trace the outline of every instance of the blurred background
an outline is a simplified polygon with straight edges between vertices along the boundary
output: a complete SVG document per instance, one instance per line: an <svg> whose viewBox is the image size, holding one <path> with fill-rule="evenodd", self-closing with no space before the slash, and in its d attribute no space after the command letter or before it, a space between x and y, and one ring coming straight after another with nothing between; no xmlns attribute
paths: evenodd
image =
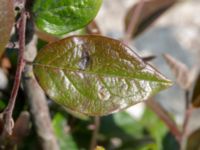
<svg viewBox="0 0 200 150"><path fill-rule="evenodd" d="M200 64L200 0L103 0L103 4L95 20L103 35L123 41L143 58L146 57L156 57L148 62L168 78L174 82L174 85L168 89L161 92L154 97L148 103L141 103L131 107L124 111L101 117L90 117L75 113L65 109L55 103L43 93L44 104L47 102L45 110L49 109L47 113L49 120L48 124L43 120L36 121L35 117L39 116L43 104L39 101L31 103L26 97L24 93L24 88L22 85L19 91L14 112L15 127L12 135L7 138L2 145L0 136L0 149L17 150L45 150L45 141L50 148L54 150L50 145L56 145L57 149L64 150L128 150L200 150L200 121L199 116L200 110L191 107L191 102L196 100L198 108L200 105L200 76L199 76ZM7 48L5 55L2 59L0 71L0 111L2 112L7 105L16 67L17 50L12 48ZM49 41L42 37L37 30L36 34L39 36L37 47L35 43L33 44L38 50L49 42L58 40L59 38L48 34L40 33L45 35ZM146 15L147 22L139 22L137 28L133 29L137 35L130 36L127 28L131 27L130 22L136 18L135 23L139 20ZM44 131L45 128L50 128L55 143L48 143L49 138ZM72 34L87 34L89 25L80 31L69 33ZM145 6L149 2L154 2L147 8L138 9L143 1ZM141 26L147 23L144 31L138 33L137 31L142 31ZM1 114L0 116L0 132L3 125ZM34 105L39 110L35 112L31 111ZM155 11L153 18L150 18L153 11ZM161 10L157 11L155 10L162 6ZM41 131L40 126L43 127ZM102 147L95 147L99 145Z"/></svg>
<svg viewBox="0 0 200 150"><path fill-rule="evenodd" d="M200 67L200 16L199 18L200 10L200 0L180 0L163 14L149 27L145 31L130 42L129 45L131 47L138 53L142 56L144 56L152 54L157 56L156 59L151 62L158 70L170 79L176 82L175 78L169 67L166 62L163 58L163 54L167 53L171 55L185 64L191 69ZM124 37L125 29L124 21L128 10L136 3L140 0L105 0L101 9L96 19L100 28L105 35L115 38L119 39ZM185 107L185 95L183 90L175 83L174 86L162 92L156 96L156 100L160 102L164 108L174 115L176 120L179 125L183 123ZM197 121L200 111L196 110L192 116L190 124L192 127L189 129L194 130L199 127L200 121ZM143 106L139 105L134 106L131 110L134 111L135 107L143 109Z"/></svg>

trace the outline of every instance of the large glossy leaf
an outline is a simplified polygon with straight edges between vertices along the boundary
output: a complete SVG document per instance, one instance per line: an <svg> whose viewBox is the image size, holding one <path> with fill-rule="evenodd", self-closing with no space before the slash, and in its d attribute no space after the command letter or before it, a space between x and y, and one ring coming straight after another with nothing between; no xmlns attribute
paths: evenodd
<svg viewBox="0 0 200 150"><path fill-rule="evenodd" d="M137 103L141 102L161 90L167 88L172 83L163 76L151 66L143 62L141 58L125 45L119 41L100 36L90 35L86 36L73 36L57 42L50 44L41 50L40 51L34 63L34 72L41 86L46 92L50 98L54 100L58 103L72 110L89 115L104 115L124 109Z"/></svg>
<svg viewBox="0 0 200 150"><path fill-rule="evenodd" d="M1 56L9 39L11 30L14 22L14 13L12 0L1 0L0 5L0 36L1 34L0 39L0 56Z"/></svg>
<svg viewBox="0 0 200 150"><path fill-rule="evenodd" d="M34 6L35 20L38 27L39 28L44 31L55 35L62 35L74 30L82 28L84 26L90 22L96 15L101 5L102 1L103 0L44 0L36 0Z"/></svg>

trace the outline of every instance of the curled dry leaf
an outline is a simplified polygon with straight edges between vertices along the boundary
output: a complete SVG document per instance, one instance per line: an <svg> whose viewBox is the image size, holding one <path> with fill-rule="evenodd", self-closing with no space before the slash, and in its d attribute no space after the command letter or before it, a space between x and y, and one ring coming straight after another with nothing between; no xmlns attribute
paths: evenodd
<svg viewBox="0 0 200 150"><path fill-rule="evenodd" d="M135 31L134 29L133 37L135 37L141 33L155 21L161 15L174 4L178 1L176 0L146 0L143 5L141 13L139 19L137 19L137 23L134 24L137 24ZM140 1L134 5L128 12L125 18L125 31L127 31L130 25L131 20L132 20L138 6L139 4L140 6Z"/></svg>
<svg viewBox="0 0 200 150"><path fill-rule="evenodd" d="M1 34L0 39L0 56L1 56L5 48L5 47L9 40L11 31L14 21L14 16L13 1L11 0L3 0L2 2L1 0L0 9L0 36Z"/></svg>
<svg viewBox="0 0 200 150"><path fill-rule="evenodd" d="M192 97L192 103L194 107L200 107L200 73L199 73L197 78L195 82L194 81L194 85Z"/></svg>
<svg viewBox="0 0 200 150"><path fill-rule="evenodd" d="M164 57L171 70L175 76L176 78L176 80L178 84L182 89L187 90L188 90L191 85L190 76L189 78L190 72L187 66L170 55L168 54L164 54Z"/></svg>
<svg viewBox="0 0 200 150"><path fill-rule="evenodd" d="M114 112L121 110L143 101L163 89L169 87L172 83L151 66L142 61L142 59L128 47L121 42L116 40L101 36L93 35L86 35L84 36L73 36L48 45L41 50L39 52L34 63L34 72L41 86L52 100L53 99L58 103L67 108L77 112L93 116L105 115Z"/></svg>

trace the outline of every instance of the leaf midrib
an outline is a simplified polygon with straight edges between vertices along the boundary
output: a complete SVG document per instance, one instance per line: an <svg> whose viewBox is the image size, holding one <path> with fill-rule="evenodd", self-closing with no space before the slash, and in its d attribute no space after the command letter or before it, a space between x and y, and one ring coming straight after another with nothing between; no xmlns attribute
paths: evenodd
<svg viewBox="0 0 200 150"><path fill-rule="evenodd" d="M33 63L34 66L39 66L45 68L57 69L66 71L71 72L79 72L83 74L88 74L97 76L102 75L100 76L112 77L126 79L134 80L136 79L155 82L160 82L168 84L172 83L166 79L167 80L154 80L142 78L135 76L137 77L131 77L127 76L110 74L100 73L88 72L90 71L76 70L67 68L63 68L55 66L45 65L46 64Z"/></svg>

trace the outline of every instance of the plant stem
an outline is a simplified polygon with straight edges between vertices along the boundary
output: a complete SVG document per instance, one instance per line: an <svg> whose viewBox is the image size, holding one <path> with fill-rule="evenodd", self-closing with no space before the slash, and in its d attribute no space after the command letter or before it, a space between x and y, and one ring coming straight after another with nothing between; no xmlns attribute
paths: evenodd
<svg viewBox="0 0 200 150"><path fill-rule="evenodd" d="M183 139L186 134L187 136L187 128L189 121L191 115L193 111L193 107L190 103L189 96L189 92L187 89L185 92L185 99L186 103L185 101L186 104L185 109L186 107L185 112L185 116L183 124L182 136L184 137L182 137Z"/></svg>
<svg viewBox="0 0 200 150"><path fill-rule="evenodd" d="M57 142L55 134L52 126L51 119L49 112L49 110L45 94L44 92L39 85L34 77L32 70L32 66L30 65L26 65L25 67L25 71L23 74L23 79L22 77L23 85L25 90L26 96L29 101L30 108L33 118L36 129L37 134L40 140L39 139L42 149L45 150L59 150L59 146Z"/></svg>
<svg viewBox="0 0 200 150"><path fill-rule="evenodd" d="M188 128L189 120L193 111L193 107L191 103L190 105L189 92L187 89L185 92L185 113L184 120L182 128L182 133L181 142L182 140L181 146L181 150L184 150L186 146L186 144L188 133Z"/></svg>
<svg viewBox="0 0 200 150"><path fill-rule="evenodd" d="M126 43L130 43L129 42L131 39L132 35L135 31L137 29L138 23L139 18L142 11L143 5L144 7L145 0L140 0L140 1L137 7L133 13L133 15L131 19L130 23L127 28L127 30L125 34L124 40L122 40Z"/></svg>
<svg viewBox="0 0 200 150"><path fill-rule="evenodd" d="M95 127L93 133L90 146L90 150L94 150L97 144L97 138L99 130L100 124L100 117L95 117L94 119L94 123Z"/></svg>
<svg viewBox="0 0 200 150"><path fill-rule="evenodd" d="M168 114L159 103L158 103L154 100L149 100L147 101L146 102L147 106L149 106L152 110L153 111L157 114L160 119L164 122L169 129L170 131L174 136L179 143L181 143L182 135L178 128L176 124Z"/></svg>
<svg viewBox="0 0 200 150"><path fill-rule="evenodd" d="M183 136L187 134L187 128L189 121L191 115L193 111L193 107L191 106L186 110L185 115L183 126L183 131L182 132Z"/></svg>
<svg viewBox="0 0 200 150"><path fill-rule="evenodd" d="M13 87L9 101L9 102L4 112L4 120L5 118L4 131L7 132L10 136L12 133L12 129L14 125L12 117L13 111L15 105L16 99L20 84L22 72L24 67L24 59L23 59L25 47L25 36L26 20L27 16L25 11L23 9L22 11L19 24L19 52L17 68L15 76L14 84Z"/></svg>

